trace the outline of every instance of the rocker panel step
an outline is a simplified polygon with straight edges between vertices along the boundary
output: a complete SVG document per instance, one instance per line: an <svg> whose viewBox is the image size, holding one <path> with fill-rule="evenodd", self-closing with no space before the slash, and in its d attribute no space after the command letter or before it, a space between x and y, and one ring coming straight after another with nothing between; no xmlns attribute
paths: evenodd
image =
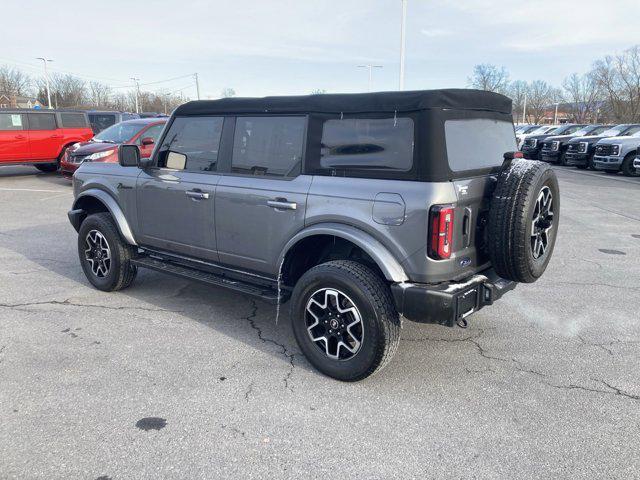
<svg viewBox="0 0 640 480"><path fill-rule="evenodd" d="M131 259L131 264L141 267L204 283L210 285L222 287L258 297L269 303L276 304L278 299L277 292L271 289L230 278L176 264L171 262L158 260L150 257L139 257L141 258Z"/></svg>

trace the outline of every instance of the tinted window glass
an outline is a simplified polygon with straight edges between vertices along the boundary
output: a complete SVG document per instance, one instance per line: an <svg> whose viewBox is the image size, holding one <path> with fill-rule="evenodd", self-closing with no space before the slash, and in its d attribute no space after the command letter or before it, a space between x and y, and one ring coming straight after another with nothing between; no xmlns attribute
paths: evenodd
<svg viewBox="0 0 640 480"><path fill-rule="evenodd" d="M152 138L156 143L161 133L164 126L165 125L156 125L149 128L143 133L139 139L140 140L142 140L142 138Z"/></svg>
<svg viewBox="0 0 640 480"><path fill-rule="evenodd" d="M172 124L159 151L159 165L164 167L169 152L175 152L186 156L185 170L192 171L215 171L218 158L220 140L223 124L223 117L176 117Z"/></svg>
<svg viewBox="0 0 640 480"><path fill-rule="evenodd" d="M116 122L116 118L114 114L89 114L90 123L93 129L96 133L101 131L115 124Z"/></svg>
<svg viewBox="0 0 640 480"><path fill-rule="evenodd" d="M146 125L141 124L121 122L110 127L102 131L93 138L94 141L111 143L123 143L127 142L140 132Z"/></svg>
<svg viewBox="0 0 640 480"><path fill-rule="evenodd" d="M369 119L358 118L329 120L324 122L321 147L321 166L325 168L366 169L378 169L406 171L411 169L413 161L414 137L414 127L413 120L405 117L399 118Z"/></svg>
<svg viewBox="0 0 640 480"><path fill-rule="evenodd" d="M470 170L501 166L504 153L517 150L513 126L511 122L488 119L460 119L445 121L445 134L448 160L451 170L456 171Z"/></svg>
<svg viewBox="0 0 640 480"><path fill-rule="evenodd" d="M232 160L232 172L253 175L282 176L297 176L301 170L305 125L306 121L305 117L237 117L236 122Z"/></svg>
<svg viewBox="0 0 640 480"><path fill-rule="evenodd" d="M16 114L0 113L0 130L23 130L23 123L21 114Z"/></svg>
<svg viewBox="0 0 640 480"><path fill-rule="evenodd" d="M27 114L29 121L29 130L53 130L57 128L54 114Z"/></svg>
<svg viewBox="0 0 640 480"><path fill-rule="evenodd" d="M81 128L86 127L86 123L85 118L83 114L71 113L61 113L62 126L65 128Z"/></svg>

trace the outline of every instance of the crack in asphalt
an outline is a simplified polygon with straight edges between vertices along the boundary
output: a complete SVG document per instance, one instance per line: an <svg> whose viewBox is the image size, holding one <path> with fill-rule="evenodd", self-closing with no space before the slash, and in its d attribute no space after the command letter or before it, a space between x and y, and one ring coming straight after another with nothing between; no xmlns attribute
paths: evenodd
<svg viewBox="0 0 640 480"><path fill-rule="evenodd" d="M244 397L246 402L249 402L249 397L253 390L254 382L251 382L248 387L245 393Z"/></svg>
<svg viewBox="0 0 640 480"><path fill-rule="evenodd" d="M620 396L631 399L636 400L640 400L640 395L636 395L626 392L620 388L610 384L605 381L597 379L591 379L606 386L608 390L593 388L575 384L563 385L558 385L548 382L544 382L545 384L554 388L560 389L571 390L580 390L589 392L593 393L610 394Z"/></svg>
<svg viewBox="0 0 640 480"><path fill-rule="evenodd" d="M110 310L137 310L153 312L160 312L181 313L180 311L134 306L113 306L94 304L89 304L74 302L70 299L66 299L62 301L55 300L35 302L13 303L15 304L5 303L0 303L0 307L25 311L31 311L26 307L48 305L52 305L96 308Z"/></svg>
<svg viewBox="0 0 640 480"><path fill-rule="evenodd" d="M597 286L613 288L617 289L630 290L636 291L640 290L640 287L617 285L610 284L597 282L581 282L559 281L555 281L556 284L570 285L587 286Z"/></svg>
<svg viewBox="0 0 640 480"><path fill-rule="evenodd" d="M609 354L609 355L614 356L614 354L612 350L605 345L612 345L619 342L614 341L606 343L599 343L591 342L587 340L581 335L577 335L578 339L580 340L582 345L587 346L591 346L599 348L603 350Z"/></svg>
<svg viewBox="0 0 640 480"><path fill-rule="evenodd" d="M485 334L484 330L480 329L478 335L473 335L458 339L434 338L430 337L401 339L405 341L427 341L451 343L462 342L468 342L475 346L474 350L483 358L497 361L509 364L515 364L515 369L523 373L534 375L538 377L547 378L551 377L551 375L524 366L523 363L515 358L507 358L490 355L485 348L480 344L479 339ZM593 388L571 383L569 385L557 384L546 381L541 382L551 387L559 389L572 390L580 390L589 392L616 395L635 400L640 400L640 396L627 392L622 389L603 380L599 379L591 378L591 380L601 383L608 388L608 390ZM589 342L581 336L578 337L583 345L589 345L601 348L612 355L615 354L605 346L623 342L619 340L615 340L611 342L600 344ZM496 371L488 365L485 369L473 369L465 366L465 370L468 374L494 372Z"/></svg>
<svg viewBox="0 0 640 480"><path fill-rule="evenodd" d="M264 343L270 343L280 348L281 349L280 353L288 360L290 367L287 373L283 379L285 387L293 392L293 388L289 385L295 366L294 360L295 354L289 352L286 346L270 338L264 337L261 328L256 324L255 319L258 309L257 302L253 299L251 301L251 313L244 318L257 333L258 338Z"/></svg>

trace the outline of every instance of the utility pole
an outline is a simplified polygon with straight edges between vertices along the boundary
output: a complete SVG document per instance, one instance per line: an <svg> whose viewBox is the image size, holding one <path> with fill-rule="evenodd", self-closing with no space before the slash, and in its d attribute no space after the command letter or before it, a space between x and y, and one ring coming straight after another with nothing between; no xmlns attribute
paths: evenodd
<svg viewBox="0 0 640 480"><path fill-rule="evenodd" d="M380 65L364 64L366 65L359 65L356 67L361 68L367 68L368 70L368 91L371 92L372 90L372 69L375 68L384 68L382 67L384 66Z"/></svg>
<svg viewBox="0 0 640 480"><path fill-rule="evenodd" d="M135 104L136 113L140 113L139 110L139 97L140 93L139 82L140 79L136 77L132 77L129 79L133 80L136 87Z"/></svg>
<svg viewBox="0 0 640 480"><path fill-rule="evenodd" d="M42 60L44 65L44 69L46 86L47 95L48 107L50 109L52 109L49 79L47 67L47 63L54 61L51 59L47 59L43 57L37 57L38 60Z"/></svg>
<svg viewBox="0 0 640 480"><path fill-rule="evenodd" d="M197 94L197 100L200 100L200 89L199 84L198 73L194 73L194 77L196 86Z"/></svg>
<svg viewBox="0 0 640 480"><path fill-rule="evenodd" d="M525 91L524 100L523 110L522 117L522 123L524 124L526 120L525 121L526 115L527 98L527 94Z"/></svg>
<svg viewBox="0 0 640 480"><path fill-rule="evenodd" d="M407 0L401 0L402 5L401 28L401 34L400 57L399 87L400 91L404 90L405 59L405 40L406 22L407 4Z"/></svg>

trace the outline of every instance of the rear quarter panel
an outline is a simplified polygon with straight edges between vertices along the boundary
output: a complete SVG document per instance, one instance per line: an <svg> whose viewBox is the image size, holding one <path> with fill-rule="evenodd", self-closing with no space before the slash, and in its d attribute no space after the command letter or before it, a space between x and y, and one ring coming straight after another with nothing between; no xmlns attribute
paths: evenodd
<svg viewBox="0 0 640 480"><path fill-rule="evenodd" d="M402 266L410 280L418 282L437 281L438 276L451 277L450 266L445 266L427 257L428 220L430 205L453 203L457 201L455 189L451 182L429 183L408 181L314 176L308 197L305 221L305 227L322 223L340 223L353 226L367 233L384 245ZM385 203L392 205L393 198L402 198L404 205L404 216L400 223L396 217L391 217L385 222ZM377 211L383 213L374 215L374 203Z"/></svg>

